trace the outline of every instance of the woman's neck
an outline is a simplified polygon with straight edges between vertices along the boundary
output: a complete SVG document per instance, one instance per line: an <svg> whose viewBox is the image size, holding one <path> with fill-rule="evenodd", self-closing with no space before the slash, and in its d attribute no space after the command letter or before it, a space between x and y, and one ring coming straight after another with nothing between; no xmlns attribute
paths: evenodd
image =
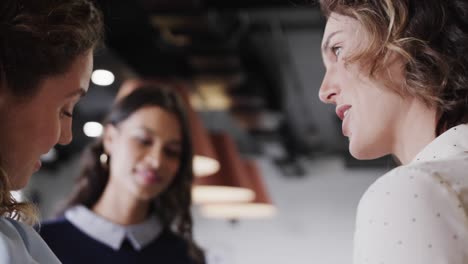
<svg viewBox="0 0 468 264"><path fill-rule="evenodd" d="M143 222L147 218L150 204L146 201L139 200L134 197L130 197L127 195L123 195L121 191L117 191L108 184L105 189L102 195L95 205L92 208L93 211L104 218L109 220L114 223L122 225L128 225L137 224Z"/></svg>
<svg viewBox="0 0 468 264"><path fill-rule="evenodd" d="M403 113L402 122L396 125L396 134L393 153L403 164L407 164L412 161L417 154L426 146L435 139L436 135L435 133L437 117L436 110L432 108L428 108L424 103L414 98L409 104L408 111Z"/></svg>

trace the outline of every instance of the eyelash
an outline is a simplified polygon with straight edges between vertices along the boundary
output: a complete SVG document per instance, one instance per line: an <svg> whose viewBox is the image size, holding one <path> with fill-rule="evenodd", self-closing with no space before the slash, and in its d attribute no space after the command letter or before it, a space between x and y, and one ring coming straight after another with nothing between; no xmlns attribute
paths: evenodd
<svg viewBox="0 0 468 264"><path fill-rule="evenodd" d="M340 46L333 46L332 48L331 46L331 50L332 54L336 57L340 57L338 56L340 55L342 51L342 47ZM339 49L339 53L338 51Z"/></svg>
<svg viewBox="0 0 468 264"><path fill-rule="evenodd" d="M163 150L165 154L166 155L170 158L179 158L181 155L180 151L173 150L168 148L166 148ZM142 146L147 147L151 146L152 145L152 141L150 140L142 139L138 139L138 141Z"/></svg>
<svg viewBox="0 0 468 264"><path fill-rule="evenodd" d="M181 151L177 150L167 149L165 151L166 155L167 155L172 158L179 158L181 155Z"/></svg>
<svg viewBox="0 0 468 264"><path fill-rule="evenodd" d="M152 141L148 140L149 139L139 138L138 141L141 145L148 146L152 144Z"/></svg>
<svg viewBox="0 0 468 264"><path fill-rule="evenodd" d="M64 110L61 112L61 116L64 117L73 118L73 114L70 112Z"/></svg>

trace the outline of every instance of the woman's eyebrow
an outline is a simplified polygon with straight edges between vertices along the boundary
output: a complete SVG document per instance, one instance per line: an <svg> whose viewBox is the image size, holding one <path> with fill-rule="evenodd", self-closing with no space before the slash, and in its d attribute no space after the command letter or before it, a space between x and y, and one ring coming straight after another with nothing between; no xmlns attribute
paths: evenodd
<svg viewBox="0 0 468 264"><path fill-rule="evenodd" d="M73 91L66 95L66 98L71 98L77 96L75 95L79 95L80 98L86 95L87 92L86 91L84 88L81 88L77 89Z"/></svg>
<svg viewBox="0 0 468 264"><path fill-rule="evenodd" d="M322 52L324 53L328 48L330 43L330 39L335 35L341 32L342 32L342 30L338 30L338 31L333 32L330 34L329 34L324 43L322 47Z"/></svg>

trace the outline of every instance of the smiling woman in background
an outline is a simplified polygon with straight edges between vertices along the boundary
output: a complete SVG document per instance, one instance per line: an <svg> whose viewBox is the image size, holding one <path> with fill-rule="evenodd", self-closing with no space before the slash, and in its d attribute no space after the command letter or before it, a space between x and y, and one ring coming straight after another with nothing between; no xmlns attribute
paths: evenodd
<svg viewBox="0 0 468 264"><path fill-rule="evenodd" d="M192 150L190 136L184 110L178 97L171 91L153 86L139 87L114 105L106 121L103 137L88 149L84 157L85 163L74 192L66 204L65 217L43 224L41 228L41 235L64 264L74 263L168 263L175 264L204 263L203 253L195 244L192 237L191 199L192 173Z"/></svg>
<svg viewBox="0 0 468 264"><path fill-rule="evenodd" d="M82 95L87 91L93 64L93 50L100 41L102 33L102 22L101 15L91 2L84 0L47 0L35 1L1 0L0 5L0 181L0 263L60 263L44 242L32 228L15 220L33 223L37 220L35 209L32 205L15 201L9 191L23 188L28 182L32 174L40 168L40 156L46 153L56 144L68 144L72 137L71 127L73 108Z"/></svg>
<svg viewBox="0 0 468 264"><path fill-rule="evenodd" d="M459 0L389 0L383 1L347 0L321 0L321 7L327 19L323 40L322 51L326 72L320 91L320 100L336 105L336 113L342 121L342 133L349 138L349 149L352 155L359 159L373 159L389 154L396 156L402 164L379 179L366 191L359 204L354 242L354 263L440 264L444 263L459 264L468 263L468 59L468 2Z"/></svg>

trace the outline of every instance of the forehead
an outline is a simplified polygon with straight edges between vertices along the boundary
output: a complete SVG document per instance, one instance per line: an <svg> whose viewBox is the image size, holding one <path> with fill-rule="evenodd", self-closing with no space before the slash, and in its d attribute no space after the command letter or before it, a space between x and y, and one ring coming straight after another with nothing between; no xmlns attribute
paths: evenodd
<svg viewBox="0 0 468 264"><path fill-rule="evenodd" d="M327 21L324 33L323 41L323 45L332 34L339 34L350 35L354 33L357 33L360 28L359 22L355 19L348 16L341 15L336 13L331 13L331 14Z"/></svg>
<svg viewBox="0 0 468 264"><path fill-rule="evenodd" d="M160 137L175 138L180 138L181 131L181 127L179 123L179 119L177 118L176 114L163 109L157 106L148 106L139 109L130 116L127 120L123 121L125 127L145 128L149 129L154 132Z"/></svg>
<svg viewBox="0 0 468 264"><path fill-rule="evenodd" d="M67 71L61 74L45 77L39 83L37 89L38 93L31 98L36 101L40 102L43 104L49 104L55 106L58 104L62 104L70 99L78 98L88 90L91 73L93 62L92 52L85 55L79 55L72 63Z"/></svg>

